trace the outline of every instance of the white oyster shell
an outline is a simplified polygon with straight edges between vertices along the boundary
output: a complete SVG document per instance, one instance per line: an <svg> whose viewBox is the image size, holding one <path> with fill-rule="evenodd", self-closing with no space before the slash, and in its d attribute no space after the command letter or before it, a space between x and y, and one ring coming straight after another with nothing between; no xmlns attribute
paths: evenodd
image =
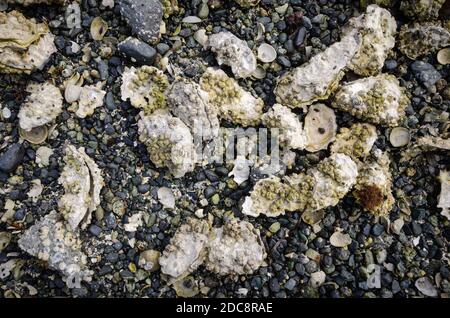
<svg viewBox="0 0 450 318"><path fill-rule="evenodd" d="M362 159L367 156L370 152L377 138L377 132L375 126L365 123L357 123L347 128L345 127L340 129L339 133L337 134L335 142L331 145L331 153L341 153L345 154L349 156L354 160Z"/></svg>
<svg viewBox="0 0 450 318"><path fill-rule="evenodd" d="M147 116L141 113L141 118L138 123L140 137L140 141L146 144L150 158L156 167L168 167L173 176L177 178L182 177L188 172L193 171L196 160L196 156L193 138L189 129L179 118L174 117L164 110L159 109L152 114Z"/></svg>
<svg viewBox="0 0 450 318"><path fill-rule="evenodd" d="M219 69L212 68L208 68L201 78L200 83L201 88L208 93L209 102L217 108L218 116L233 123L244 126L250 126L257 125L260 123L263 112L264 103L260 98L256 98L250 93L241 88L235 80L227 76L225 72Z"/></svg>
<svg viewBox="0 0 450 318"><path fill-rule="evenodd" d="M291 108L302 107L306 110L306 106L310 105L316 101L327 99L338 86L339 82L342 78L345 70L350 61L360 47L360 36L356 31L350 33L342 38L340 42L335 43L324 51L314 56L306 63L281 76L278 81L275 93L278 102Z"/></svg>
<svg viewBox="0 0 450 318"><path fill-rule="evenodd" d="M440 194L438 199L439 201L437 207L442 209L441 214L449 220L450 220L450 176L448 172L446 171L441 171L439 177L439 179L441 183L441 189Z"/></svg>
<svg viewBox="0 0 450 318"><path fill-rule="evenodd" d="M256 229L248 222L232 218L229 222L225 222L224 226L220 228L214 228L212 232L213 239L208 246L208 252L206 260L206 265L209 270L221 276L230 275L238 275L251 274L264 264L264 261L267 256L263 242L261 240L259 230Z"/></svg>
<svg viewBox="0 0 450 318"><path fill-rule="evenodd" d="M64 188L65 192L58 202L59 210L74 231L81 223L81 228L84 229L90 224L92 212L95 211L100 204L100 192L104 184L104 181L100 170L97 165L85 152L83 147L78 149L71 145L67 145L65 149L65 154L64 159L65 165L58 181Z"/></svg>
<svg viewBox="0 0 450 318"><path fill-rule="evenodd" d="M76 114L79 118L84 118L93 114L96 108L101 107L103 104L104 97L107 92L101 89L102 83L99 82L97 85L82 86L79 98L78 107Z"/></svg>
<svg viewBox="0 0 450 318"><path fill-rule="evenodd" d="M305 126L304 128L306 136L306 142L305 149L311 152L315 152L323 149L327 149L328 145L335 139L337 127L335 115L333 109L330 108L323 104L315 104L310 107L305 118Z"/></svg>
<svg viewBox="0 0 450 318"><path fill-rule="evenodd" d="M406 89L400 86L399 82L395 76L387 74L381 74L376 76L360 79L343 85L336 94L332 106L340 110L347 112L361 120L375 124L379 124L389 126L397 126L405 115L405 108L409 103L409 99Z"/></svg>
<svg viewBox="0 0 450 318"><path fill-rule="evenodd" d="M80 282L85 281L90 282L93 274L87 267L87 258L81 249L81 241L79 237L78 232L74 232L61 218L54 210L47 215L24 232L18 240L18 244L20 248L35 257L48 263L50 268L61 272L68 287L71 288L80 288Z"/></svg>
<svg viewBox="0 0 450 318"><path fill-rule="evenodd" d="M53 122L62 111L63 98L59 88L49 83L45 83L41 84L37 83L33 83L28 85L26 90L31 94L27 97L18 114L20 127L25 130L29 131L36 127L38 127Z"/></svg>
<svg viewBox="0 0 450 318"><path fill-rule="evenodd" d="M233 72L236 77L243 78L249 77L256 69L256 58L252 51L248 46L246 42L241 40L231 33L226 31L215 34L209 36L206 45L207 49L209 47L216 54L219 65L225 64L231 67Z"/></svg>
<svg viewBox="0 0 450 318"><path fill-rule="evenodd" d="M365 13L358 17L354 18L349 21L348 31L344 31L344 33L351 33L356 29L362 36L362 42L358 51L349 64L349 68L357 74L364 76L369 76L379 74L390 51L395 45L395 37L397 25L395 19L388 10L382 8L374 4L368 6Z"/></svg>

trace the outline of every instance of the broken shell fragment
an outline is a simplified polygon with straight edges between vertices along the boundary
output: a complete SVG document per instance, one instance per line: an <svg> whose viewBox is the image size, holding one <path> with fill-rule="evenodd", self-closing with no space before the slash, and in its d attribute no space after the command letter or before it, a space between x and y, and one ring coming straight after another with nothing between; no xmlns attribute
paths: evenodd
<svg viewBox="0 0 450 318"><path fill-rule="evenodd" d="M21 138L28 141L33 144L40 144L44 142L47 138L48 136L48 130L47 126L40 126L38 127L33 128L29 131L27 131L19 127L19 134Z"/></svg>
<svg viewBox="0 0 450 318"><path fill-rule="evenodd" d="M351 244L352 242L352 240L349 234L346 234L339 231L336 231L331 235L330 240L331 245L337 247L345 247Z"/></svg>
<svg viewBox="0 0 450 318"><path fill-rule="evenodd" d="M104 96L106 95L106 91L105 91L100 88L104 85L100 82L95 85L83 86L81 90L78 104L78 108L75 114L80 118L85 118L93 114L96 108L101 107L103 104Z"/></svg>
<svg viewBox="0 0 450 318"><path fill-rule="evenodd" d="M210 35L206 44L206 48L210 48L216 54L218 63L220 65L224 64L230 66L234 75L239 78L245 78L251 76L256 68L256 58L252 51L248 46L246 42L241 40L231 33L227 31L225 32L220 32L216 34Z"/></svg>
<svg viewBox="0 0 450 318"><path fill-rule="evenodd" d="M342 153L350 156L353 160L357 160L362 159L367 156L370 152L377 138L377 134L375 126L369 124L363 123L357 123L348 128L345 127L340 129L339 133L337 134L335 142L331 145L331 153Z"/></svg>
<svg viewBox="0 0 450 318"><path fill-rule="evenodd" d="M159 263L158 261L161 254L159 251L153 250L147 250L142 252L139 256L139 258L138 265L145 270L150 271L148 272L153 272L159 269L160 268Z"/></svg>
<svg viewBox="0 0 450 318"><path fill-rule="evenodd" d="M405 117L405 109L409 103L409 99L406 89L400 86L399 82L395 76L386 74L381 74L377 76L360 79L343 85L336 94L332 106L342 111L348 112L359 119L375 124L379 124L389 126L396 126Z"/></svg>
<svg viewBox="0 0 450 318"><path fill-rule="evenodd" d="M65 82L65 88L64 97L66 101L66 102L71 103L78 101L80 97L83 83L84 81L83 76L82 78L78 72L74 74Z"/></svg>
<svg viewBox="0 0 450 318"><path fill-rule="evenodd" d="M395 147L402 147L407 145L410 141L410 135L409 130L403 127L396 127L394 128L393 128L390 134L390 143Z"/></svg>
<svg viewBox="0 0 450 318"><path fill-rule="evenodd" d="M12 234L8 232L0 232L0 252L2 252L9 244L11 240L12 236Z"/></svg>
<svg viewBox="0 0 450 318"><path fill-rule="evenodd" d="M101 41L106 33L108 29L108 25L106 21L104 21L101 17L97 17L92 20L90 28L90 31L92 39L96 41Z"/></svg>
<svg viewBox="0 0 450 318"><path fill-rule="evenodd" d="M445 65L446 65L450 64L450 47L446 47L448 48L441 49L438 53L437 56L437 60L440 64Z"/></svg>
<svg viewBox="0 0 450 318"><path fill-rule="evenodd" d="M415 287L423 294L426 296L431 297L437 297L438 295L438 291L431 281L428 277L422 277L418 279L417 279L415 283Z"/></svg>
<svg viewBox="0 0 450 318"><path fill-rule="evenodd" d="M311 152L315 152L323 149L327 149L328 145L335 139L337 127L334 111L330 108L323 104L315 104L310 107L308 113L305 118L305 123L306 145L305 149Z"/></svg>
<svg viewBox="0 0 450 318"><path fill-rule="evenodd" d="M28 85L26 90L31 94L27 97L18 114L20 127L24 130L29 131L34 128L39 127L54 121L62 111L63 98L59 88L49 83L37 84L39 83L32 83Z"/></svg>
<svg viewBox="0 0 450 318"><path fill-rule="evenodd" d="M439 179L441 184L441 190L438 199L438 203L437 207L442 209L441 214L449 220L450 220L450 176L448 172L446 171L441 171L439 175Z"/></svg>
<svg viewBox="0 0 450 318"><path fill-rule="evenodd" d="M279 103L293 108L302 107L306 110L306 107L317 101L326 99L334 92L343 76L346 68L348 64L359 48L360 44L360 37L355 31L343 37L341 41L332 45L324 51L311 58L310 61L294 69L283 75L278 79L275 94Z"/></svg>
<svg viewBox="0 0 450 318"><path fill-rule="evenodd" d="M276 58L277 57L277 53L275 49L270 45L266 43L263 43L259 46L258 51L258 59L264 63L269 63L273 62Z"/></svg>
<svg viewBox="0 0 450 318"><path fill-rule="evenodd" d="M166 187L160 187L157 192L159 202L166 208L169 209L174 209L175 207L175 198L173 193L171 189Z"/></svg>

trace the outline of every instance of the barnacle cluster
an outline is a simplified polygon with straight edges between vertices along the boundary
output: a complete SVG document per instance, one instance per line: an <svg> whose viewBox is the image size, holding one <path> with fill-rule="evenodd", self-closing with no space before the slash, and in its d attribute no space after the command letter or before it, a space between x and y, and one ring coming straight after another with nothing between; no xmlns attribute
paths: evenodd
<svg viewBox="0 0 450 318"><path fill-rule="evenodd" d="M94 160L87 155L83 147L77 149L72 145L65 146L65 156L63 158L65 165L58 181L63 185L65 192L58 202L59 210L70 226L74 230L80 225L83 230L90 223L92 211L95 211L100 204L100 192L104 184L104 181L100 170Z"/></svg>
<svg viewBox="0 0 450 318"><path fill-rule="evenodd" d="M373 125L365 123L356 123L349 127L350 128L345 127L341 128L338 134L337 134L335 142L331 145L331 153L342 153L349 156L355 161L364 158L368 156L377 138L377 134L376 129Z"/></svg>
<svg viewBox="0 0 450 318"><path fill-rule="evenodd" d="M234 75L239 78L245 78L251 76L256 69L256 58L252 51L248 46L246 42L241 40L231 33L227 31L214 34L209 36L205 46L213 51L216 55L217 60L220 65L224 64L230 66Z"/></svg>
<svg viewBox="0 0 450 318"><path fill-rule="evenodd" d="M0 11L0 72L13 73L26 73L28 74L37 69L42 69L52 54L57 51L53 41L54 37L50 32L48 26L44 23L38 23L33 19L27 19L19 11L13 11L6 13Z"/></svg>
<svg viewBox="0 0 450 318"><path fill-rule="evenodd" d="M200 82L201 88L208 93L209 102L213 104L217 108L218 116L233 123L241 125L245 127L248 126L258 125L260 123L264 105L262 99L253 97L253 95L242 88L239 85L235 80L227 76L225 72L219 69L212 68L208 68L202 76Z"/></svg>
<svg viewBox="0 0 450 318"><path fill-rule="evenodd" d="M150 115L153 111L166 107L166 100L165 93L169 85L168 80L164 73L156 68L151 66L144 65L138 68L132 67L126 67L122 75L121 96L123 101L130 99L131 105L137 108L143 109L146 115Z"/></svg>
<svg viewBox="0 0 450 318"><path fill-rule="evenodd" d="M141 118L138 123L139 131L139 139L147 145L147 149L151 160L156 167L167 167L174 177L178 178L183 176L194 169L195 157L195 149L192 136L189 129L180 119L169 114L167 110L159 109L150 115L140 114Z"/></svg>
<svg viewBox="0 0 450 318"><path fill-rule="evenodd" d="M438 18L439 12L446 0L402 0L400 5L400 9L408 18L415 19L420 21L424 21Z"/></svg>
<svg viewBox="0 0 450 318"><path fill-rule="evenodd" d="M27 97L18 114L20 127L25 131L29 131L33 129L47 124L53 122L62 111L63 98L59 88L49 83L45 83L41 84L37 83L32 83L27 86L27 92L30 93Z"/></svg>
<svg viewBox="0 0 450 318"><path fill-rule="evenodd" d="M71 227L64 222L59 214L54 211L52 211L24 232L18 240L19 247L27 253L48 263L49 267L61 272L66 283L70 287L76 287L82 281L90 282L94 273L87 268L87 258L81 249L81 241L78 233L73 231Z"/></svg>
<svg viewBox="0 0 450 318"><path fill-rule="evenodd" d="M373 77L363 78L343 85L336 94L332 106L343 111L348 112L359 119L372 123L390 126L396 126L405 117L405 109L409 103L409 98L406 89L400 86L399 82L395 76L387 74L381 74Z"/></svg>

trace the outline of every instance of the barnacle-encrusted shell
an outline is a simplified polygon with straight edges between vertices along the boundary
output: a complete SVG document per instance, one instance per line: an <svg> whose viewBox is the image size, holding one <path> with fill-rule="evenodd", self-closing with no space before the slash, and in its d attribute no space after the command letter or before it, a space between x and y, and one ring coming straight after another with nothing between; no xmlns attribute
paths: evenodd
<svg viewBox="0 0 450 318"><path fill-rule="evenodd" d="M90 281L93 274L87 267L87 258L81 249L81 241L77 232L72 231L69 225L65 224L59 214L53 211L37 222L23 233L18 241L19 247L31 255L48 263L48 267L61 272L68 287L76 287L82 281Z"/></svg>
<svg viewBox="0 0 450 318"><path fill-rule="evenodd" d="M206 261L206 265L209 270L221 276L230 275L240 275L251 274L264 264L264 261L267 256L263 242L261 240L259 230L254 228L249 222L243 221L234 218L229 221L225 222L224 226L220 228L214 228L212 231L213 240L209 243Z"/></svg>
<svg viewBox="0 0 450 318"><path fill-rule="evenodd" d="M339 133L337 134L335 142L331 145L331 153L341 153L345 154L349 156L354 160L362 159L367 156L370 152L377 138L377 134L376 129L373 125L365 123L357 123L347 128L345 127L340 129Z"/></svg>
<svg viewBox="0 0 450 318"><path fill-rule="evenodd" d="M159 259L159 263L161 267L161 272L169 276L172 282L182 279L197 269L198 266L202 264L205 258L211 229L210 225L207 221L193 218L188 218L185 224L180 226L171 240L169 245L167 245Z"/></svg>
<svg viewBox="0 0 450 318"><path fill-rule="evenodd" d="M441 171L439 177L439 179L441 183L441 189L439 197L439 201L437 207L442 209L441 214L449 220L450 220L450 176L448 172L446 171Z"/></svg>
<svg viewBox="0 0 450 318"><path fill-rule="evenodd" d="M401 52L411 59L414 60L421 56L423 56L434 52L443 47L450 45L450 31L435 23L415 23L411 25L403 25L400 30L399 35L399 43L398 47Z"/></svg>
<svg viewBox="0 0 450 318"><path fill-rule="evenodd" d="M241 78L250 77L256 68L256 58L252 51L248 46L246 42L241 40L231 33L227 31L215 34L210 35L206 44L206 47L210 47L213 52L216 53L217 60L220 65L224 64L230 66L235 76Z"/></svg>
<svg viewBox="0 0 450 318"><path fill-rule="evenodd" d="M402 0L400 7L400 9L407 17L415 20L424 21L438 18L439 11L446 0Z"/></svg>
<svg viewBox="0 0 450 318"><path fill-rule="evenodd" d="M36 23L34 19L26 19L19 11L12 11L7 13L0 12L0 72L18 73L22 72L29 73L37 69L42 69L52 53L56 52L56 48L53 42L54 37L50 32L46 23Z"/></svg>
<svg viewBox="0 0 450 318"><path fill-rule="evenodd" d="M323 104L315 104L310 107L308 113L305 118L305 126L304 128L306 136L306 145L305 149L311 152L315 152L323 149L327 149L328 145L335 139L337 127L335 115L333 109L330 108Z"/></svg>
<svg viewBox="0 0 450 318"><path fill-rule="evenodd" d="M107 92L101 89L102 83L99 82L97 85L82 86L78 104L78 108L75 114L80 118L84 118L93 114L96 108L103 106L104 95L105 96Z"/></svg>
<svg viewBox="0 0 450 318"><path fill-rule="evenodd" d="M194 137L202 137L203 141L208 141L217 137L219 133L219 122L217 114L217 108L208 102L208 93L202 90L198 84L192 81L182 78L178 78L172 85L167 97L168 106L173 115L182 120L190 129Z"/></svg>
<svg viewBox="0 0 450 318"><path fill-rule="evenodd" d="M368 5L366 13L358 17L351 19L347 27L349 31L344 31L344 34L348 32L354 32L355 28L362 36L362 42L358 51L349 64L349 68L359 75L366 76L376 75L381 71L388 54L395 45L395 36L397 25L395 20L388 10L381 8L376 5Z"/></svg>
<svg viewBox="0 0 450 318"><path fill-rule="evenodd" d="M83 230L90 222L92 212L95 211L100 204L100 192L104 184L104 181L100 170L95 162L85 153L84 146L78 149L71 145L67 145L65 149L65 154L64 159L65 165L58 182L63 185L65 192L58 202L59 210L74 231L80 224Z"/></svg>
<svg viewBox="0 0 450 318"><path fill-rule="evenodd" d="M376 215L386 215L390 212L395 201L391 191L392 183L392 177L389 169L390 161L386 153L377 154L377 158L365 162L361 165L356 185L353 193L359 204L361 204L364 209Z"/></svg>
<svg viewBox="0 0 450 318"><path fill-rule="evenodd" d="M241 88L235 80L227 76L225 72L219 69L212 68L208 68L201 78L200 83L201 88L208 93L209 102L216 107L220 118L224 119L236 124L244 126L250 126L257 125L260 123L263 112L264 103L260 98L256 98L250 93Z"/></svg>
<svg viewBox="0 0 450 318"><path fill-rule="evenodd" d="M281 145L289 149L297 149L301 150L305 148L306 144L306 137L301 123L297 115L290 110L289 108L279 104L275 104L269 111L262 116L262 122L266 127L271 128L276 128L280 129L280 136L279 136Z"/></svg>
<svg viewBox="0 0 450 318"><path fill-rule="evenodd" d="M154 165L159 168L164 167L168 167L173 176L177 178L182 177L187 173L194 169L195 157L195 149L192 136L188 127L178 118L174 117L164 110L157 110L152 114L147 116L141 113L141 118L138 123L140 137L140 141L146 144L150 158Z"/></svg>
<svg viewBox="0 0 450 318"><path fill-rule="evenodd" d="M360 38L357 32L352 32L343 37L341 41L332 45L324 51L311 58L310 61L281 76L277 83L276 92L277 101L282 104L292 108L301 107L305 107L319 100L327 99L330 95L338 86L339 82L343 76L346 67L359 48L360 44Z"/></svg>
<svg viewBox="0 0 450 318"><path fill-rule="evenodd" d="M5 3L18 4L25 6L27 6L37 4L43 4L52 5L56 4L61 5L65 3L67 1L65 0L4 0L7 2Z"/></svg>
<svg viewBox="0 0 450 318"><path fill-rule="evenodd" d="M346 112L360 119L371 123L392 126L398 125L405 115L405 108L409 103L409 99L406 89L400 86L399 82L395 76L386 74L381 74L377 76L360 79L343 85L336 94L333 103L333 107Z"/></svg>
<svg viewBox="0 0 450 318"><path fill-rule="evenodd" d="M138 68L132 67L126 67L122 76L121 97L123 101L130 100L132 106L143 109L146 115L150 115L153 111L166 107L166 101L165 92L169 85L167 78L163 72L154 67L145 65Z"/></svg>
<svg viewBox="0 0 450 318"><path fill-rule="evenodd" d="M24 103L21 107L18 115L20 127L25 130L29 131L34 128L53 122L62 111L63 98L59 88L49 83L45 83L41 84L37 83L32 83L27 86L27 90L30 94L26 99Z"/></svg>

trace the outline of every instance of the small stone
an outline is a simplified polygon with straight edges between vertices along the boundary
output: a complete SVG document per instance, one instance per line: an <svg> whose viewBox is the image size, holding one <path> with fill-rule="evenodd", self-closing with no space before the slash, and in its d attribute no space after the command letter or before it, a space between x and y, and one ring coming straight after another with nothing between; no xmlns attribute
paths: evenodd
<svg viewBox="0 0 450 318"><path fill-rule="evenodd" d="M89 232L93 235L97 237L101 234L102 230L99 226L95 225L91 225L89 228Z"/></svg>
<svg viewBox="0 0 450 318"><path fill-rule="evenodd" d="M146 43L137 39L132 37L128 37L128 38L121 42L118 46L118 50L127 58L133 62L144 65L152 65L155 59L157 53L155 49Z"/></svg>
<svg viewBox="0 0 450 318"><path fill-rule="evenodd" d="M273 222L269 228L269 230L271 233L275 233L279 231L280 227L281 226L279 222L274 222L274 224Z"/></svg>
<svg viewBox="0 0 450 318"><path fill-rule="evenodd" d="M422 61L416 61L411 64L411 69L415 76L417 80L423 84L424 86L428 88L435 84L437 81L441 79L441 74L435 69L433 65L430 64Z"/></svg>
<svg viewBox="0 0 450 318"><path fill-rule="evenodd" d="M322 271L317 271L319 272L312 273L310 279L310 284L313 288L317 288L321 286L325 281L326 277L326 274Z"/></svg>
<svg viewBox="0 0 450 318"><path fill-rule="evenodd" d="M157 51L162 55L163 55L169 51L170 50L170 46L165 43L159 43L156 47Z"/></svg>
<svg viewBox="0 0 450 318"><path fill-rule="evenodd" d="M380 224L379 225L378 223L373 226L371 231L374 236L379 236L383 233L384 229L384 226Z"/></svg>
<svg viewBox="0 0 450 318"><path fill-rule="evenodd" d="M1 155L0 156L0 170L6 173L10 173L16 170L16 169L22 162L25 154L25 150L21 144L17 143L12 145Z"/></svg>

